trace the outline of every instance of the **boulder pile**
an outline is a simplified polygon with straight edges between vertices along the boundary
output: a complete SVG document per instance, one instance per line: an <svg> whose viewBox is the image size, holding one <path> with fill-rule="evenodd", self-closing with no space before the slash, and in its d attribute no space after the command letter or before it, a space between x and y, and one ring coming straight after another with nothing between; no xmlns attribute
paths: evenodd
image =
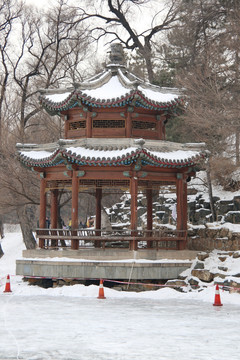
<svg viewBox="0 0 240 360"><path fill-rule="evenodd" d="M174 280L169 280L165 285L173 287L177 290L184 292L197 290L198 292L211 285L219 284L225 290L232 292L240 292L240 251L230 252L225 252L215 250L209 253L201 251L193 262L191 267L179 275L178 279Z"/></svg>

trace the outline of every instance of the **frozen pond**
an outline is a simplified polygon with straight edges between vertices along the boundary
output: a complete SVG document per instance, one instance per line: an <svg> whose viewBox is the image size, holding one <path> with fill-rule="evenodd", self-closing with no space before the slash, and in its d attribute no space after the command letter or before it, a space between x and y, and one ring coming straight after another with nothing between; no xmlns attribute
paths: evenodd
<svg viewBox="0 0 240 360"><path fill-rule="evenodd" d="M209 303L200 301L177 299L163 299L107 298L106 301L91 297L41 296L26 296L1 293L0 298L0 359L11 359L46 360L50 359L63 360L153 360L157 359L182 360L200 360L239 359L240 341L240 315L239 306L228 304L221 307L215 307Z"/></svg>

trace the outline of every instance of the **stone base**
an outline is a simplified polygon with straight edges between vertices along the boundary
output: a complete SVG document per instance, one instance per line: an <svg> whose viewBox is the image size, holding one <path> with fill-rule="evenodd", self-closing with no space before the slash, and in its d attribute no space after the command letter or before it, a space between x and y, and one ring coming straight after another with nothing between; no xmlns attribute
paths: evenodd
<svg viewBox="0 0 240 360"><path fill-rule="evenodd" d="M16 261L16 274L26 277L31 277L83 279L101 279L118 280L165 280L177 278L179 274L189 268L192 264L191 260L195 258L197 253L194 251L182 250L184 251L168 251L142 250L136 251L109 249L110 250L97 249L85 250L80 250L76 251L72 250L57 251L53 250L27 250L23 251L24 258Z"/></svg>

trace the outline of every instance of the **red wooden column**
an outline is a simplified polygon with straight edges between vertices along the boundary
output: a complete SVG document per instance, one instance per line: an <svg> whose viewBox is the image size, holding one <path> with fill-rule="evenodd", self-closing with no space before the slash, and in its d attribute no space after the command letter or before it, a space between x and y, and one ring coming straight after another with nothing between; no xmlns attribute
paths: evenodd
<svg viewBox="0 0 240 360"><path fill-rule="evenodd" d="M131 112L129 111L127 112L126 127L126 137L129 138L131 137L132 126L131 121Z"/></svg>
<svg viewBox="0 0 240 360"><path fill-rule="evenodd" d="M100 231L96 231L96 236L101 236L101 205L102 193L102 189L100 188L96 188L96 195L95 193L96 201L96 220L95 225L97 230L99 230ZM95 243L95 247L100 247L100 241L96 241Z"/></svg>
<svg viewBox="0 0 240 360"><path fill-rule="evenodd" d="M46 226L46 180L43 178L41 178L40 185L40 205L39 224L39 228L43 228L43 230ZM39 238L39 246L40 248L44 248L44 239Z"/></svg>
<svg viewBox="0 0 240 360"><path fill-rule="evenodd" d="M58 189L53 189L55 190L51 190L51 228L55 229L57 228L58 212Z"/></svg>
<svg viewBox="0 0 240 360"><path fill-rule="evenodd" d="M135 237L137 234L137 232L133 230L137 230L137 219L138 221L137 214L137 205L138 185L138 181L137 177L133 176L130 180L130 184L131 204L131 236ZM130 242L130 250L137 250L137 242L136 240L132 240L134 241Z"/></svg>
<svg viewBox="0 0 240 360"><path fill-rule="evenodd" d="M184 174L177 174L177 182L176 186L177 194L177 230L183 230L187 231L187 183ZM179 244L178 249L181 250L185 249L186 245L186 241L180 241Z"/></svg>
<svg viewBox="0 0 240 360"><path fill-rule="evenodd" d="M147 229L148 231L147 236L152 236L152 202L152 189L148 188L150 189L146 189L147 208ZM147 248L151 248L152 247L152 243L151 241L147 241Z"/></svg>
<svg viewBox="0 0 240 360"><path fill-rule="evenodd" d="M52 229L56 229L57 228L58 212L58 189L53 189L55 190L51 190L51 202L50 200L51 206L51 227ZM54 247L58 246L57 245L57 240L51 240L51 245ZM54 235L58 234L55 231Z"/></svg>
<svg viewBox="0 0 240 360"><path fill-rule="evenodd" d="M91 114L88 110L87 114L86 123L86 136L87 138L91 138L92 136L92 121Z"/></svg>
<svg viewBox="0 0 240 360"><path fill-rule="evenodd" d="M73 231L78 229L78 191L79 183L76 171L73 171L72 176L72 208L71 212L72 228L72 233L73 235L77 235L77 231ZM71 248L77 250L79 247L79 241L77 240L72 240L71 243Z"/></svg>

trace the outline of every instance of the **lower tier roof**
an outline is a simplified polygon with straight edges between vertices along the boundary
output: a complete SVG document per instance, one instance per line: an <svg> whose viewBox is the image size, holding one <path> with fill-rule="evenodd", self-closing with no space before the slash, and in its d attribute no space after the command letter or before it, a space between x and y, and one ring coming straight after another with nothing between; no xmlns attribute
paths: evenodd
<svg viewBox="0 0 240 360"><path fill-rule="evenodd" d="M43 168L55 166L62 163L68 163L86 166L116 166L129 165L141 160L141 165L151 165L155 167L159 167L178 168L194 166L198 164L203 159L207 157L207 152L203 143L198 144L190 143L183 144L158 140L150 140L126 138L114 138L110 139L92 138L84 138L75 140L61 139L57 142L43 145L31 144L17 144L18 154L19 159L25 166Z"/></svg>

